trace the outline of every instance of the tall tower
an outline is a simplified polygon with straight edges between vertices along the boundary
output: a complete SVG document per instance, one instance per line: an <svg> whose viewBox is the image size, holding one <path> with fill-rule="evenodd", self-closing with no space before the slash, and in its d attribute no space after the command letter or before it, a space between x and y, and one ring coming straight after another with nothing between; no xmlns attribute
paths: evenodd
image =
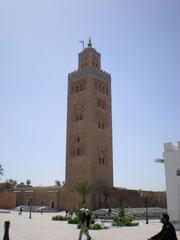
<svg viewBox="0 0 180 240"><path fill-rule="evenodd" d="M112 145L112 119L111 96L111 76L101 69L101 55L92 46L91 39L89 39L88 46L79 53L78 64L78 70L68 74L68 89L67 124L66 162L66 186L70 189L72 189L74 183L86 180L94 184L97 188L104 187L109 188L113 187L113 168Z"/></svg>

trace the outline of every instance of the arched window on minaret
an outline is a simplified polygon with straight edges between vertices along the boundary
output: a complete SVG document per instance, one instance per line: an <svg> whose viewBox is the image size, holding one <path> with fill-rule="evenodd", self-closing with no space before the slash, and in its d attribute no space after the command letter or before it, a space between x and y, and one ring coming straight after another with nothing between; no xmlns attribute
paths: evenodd
<svg viewBox="0 0 180 240"><path fill-rule="evenodd" d="M104 119L99 117L98 122L98 128L103 129L105 129L105 123Z"/></svg>
<svg viewBox="0 0 180 240"><path fill-rule="evenodd" d="M83 143L82 138L78 136L76 137L75 137L73 142L72 144L71 153L72 153L71 155L75 157L76 156L82 156L84 154Z"/></svg>
<svg viewBox="0 0 180 240"><path fill-rule="evenodd" d="M97 104L98 108L100 108L104 110L106 110L107 106L106 104L106 100L103 99L98 97L97 100Z"/></svg>
<svg viewBox="0 0 180 240"><path fill-rule="evenodd" d="M97 160L98 164L99 165L107 165L107 157L104 151L105 150L99 150L98 153L98 157L97 155L98 161Z"/></svg>
<svg viewBox="0 0 180 240"><path fill-rule="evenodd" d="M83 105L79 102L78 103L74 105L74 121L78 121L83 120L84 114L84 109Z"/></svg>

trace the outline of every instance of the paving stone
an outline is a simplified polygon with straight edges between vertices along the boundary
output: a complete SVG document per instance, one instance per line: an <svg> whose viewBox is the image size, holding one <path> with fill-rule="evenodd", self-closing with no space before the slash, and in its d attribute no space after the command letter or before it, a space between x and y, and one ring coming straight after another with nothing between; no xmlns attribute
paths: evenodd
<svg viewBox="0 0 180 240"><path fill-rule="evenodd" d="M52 221L52 216L57 215L57 213L43 213L42 215L39 213L32 213L32 219L29 219L29 213L22 212L22 216L18 215L18 212L12 212L10 213L0 213L0 239L4 238L3 237L4 229L4 221L8 220L11 222L10 231L10 239L15 240L40 240L38 239L47 240L78 240L79 232L76 225L67 224L67 222L56 221ZM109 223L105 223L106 226L109 226L109 228L105 230L89 231L94 240L145 240L161 230L162 224L157 220L150 220L148 225L143 221L139 221L139 226L129 227L112 227ZM179 239L180 239L180 232L176 232Z"/></svg>

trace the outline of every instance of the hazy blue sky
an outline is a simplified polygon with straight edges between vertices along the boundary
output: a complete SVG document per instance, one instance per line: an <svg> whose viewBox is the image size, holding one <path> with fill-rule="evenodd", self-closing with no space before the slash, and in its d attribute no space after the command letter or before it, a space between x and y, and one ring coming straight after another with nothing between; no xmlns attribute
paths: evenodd
<svg viewBox="0 0 180 240"><path fill-rule="evenodd" d="M91 35L94 48L102 54L102 68L112 74L113 146L114 168L114 185L128 188L158 190L165 190L165 184L164 165L154 163L154 159L162 156L164 142L175 142L180 140L180 12L180 0L174 0L71 0L0 0L0 162L5 170L5 174L1 181L10 178L20 181L31 179L33 185L53 185L55 180L64 181L65 177L67 86L67 77L68 73L77 69L78 54L83 48L78 41L84 39L86 43Z"/></svg>

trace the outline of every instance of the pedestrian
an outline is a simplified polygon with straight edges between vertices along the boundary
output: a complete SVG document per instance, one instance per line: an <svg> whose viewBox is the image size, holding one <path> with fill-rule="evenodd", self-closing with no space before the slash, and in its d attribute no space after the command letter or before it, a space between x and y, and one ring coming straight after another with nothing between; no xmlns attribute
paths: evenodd
<svg viewBox="0 0 180 240"><path fill-rule="evenodd" d="M112 210L110 207L108 210L108 216L111 216Z"/></svg>
<svg viewBox="0 0 180 240"><path fill-rule="evenodd" d="M91 215L88 208L87 210L86 208L85 212L86 216L85 227L84 232L87 238L87 240L91 240L92 239L90 235L89 234L89 229L91 221Z"/></svg>
<svg viewBox="0 0 180 240"><path fill-rule="evenodd" d="M19 215L22 215L23 208L21 206L19 210Z"/></svg>
<svg viewBox="0 0 180 240"><path fill-rule="evenodd" d="M64 216L67 217L68 213L68 209L66 209L65 212L66 215Z"/></svg>
<svg viewBox="0 0 180 240"><path fill-rule="evenodd" d="M174 227L172 223L170 222L169 221L169 215L167 214L162 214L160 218L161 223L163 223L162 230L157 234L153 236L149 239L147 240L177 240L176 232Z"/></svg>
<svg viewBox="0 0 180 240"><path fill-rule="evenodd" d="M9 231L10 225L10 221L5 221L4 224L4 235L3 240L9 240Z"/></svg>
<svg viewBox="0 0 180 240"><path fill-rule="evenodd" d="M86 219L85 208L81 208L80 211L80 221L79 225L80 229L79 236L79 240L82 240L82 237L85 225Z"/></svg>

